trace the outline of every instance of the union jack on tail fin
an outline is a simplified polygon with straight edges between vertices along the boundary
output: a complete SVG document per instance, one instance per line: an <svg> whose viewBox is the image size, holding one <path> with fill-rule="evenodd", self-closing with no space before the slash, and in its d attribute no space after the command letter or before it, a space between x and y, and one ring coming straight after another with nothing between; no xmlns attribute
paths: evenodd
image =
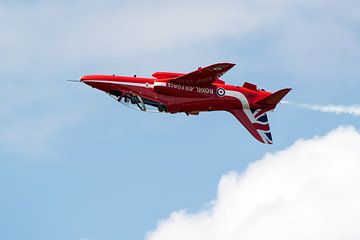
<svg viewBox="0 0 360 240"><path fill-rule="evenodd" d="M259 141L266 144L272 144L272 137L269 124L268 119L266 112L268 110L258 109L241 109L237 110L234 110L228 111L236 117L253 136Z"/></svg>

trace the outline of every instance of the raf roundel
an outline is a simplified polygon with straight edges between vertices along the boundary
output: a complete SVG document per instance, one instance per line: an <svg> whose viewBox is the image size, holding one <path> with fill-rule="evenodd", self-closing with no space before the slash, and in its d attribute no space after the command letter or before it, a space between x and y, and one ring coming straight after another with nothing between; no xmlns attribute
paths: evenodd
<svg viewBox="0 0 360 240"><path fill-rule="evenodd" d="M216 91L217 95L221 97L225 95L225 89L223 88L218 88Z"/></svg>

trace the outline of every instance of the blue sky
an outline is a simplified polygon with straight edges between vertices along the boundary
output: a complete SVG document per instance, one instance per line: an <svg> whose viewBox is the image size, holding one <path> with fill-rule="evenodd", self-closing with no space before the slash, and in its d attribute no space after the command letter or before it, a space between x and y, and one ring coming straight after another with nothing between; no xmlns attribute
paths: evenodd
<svg viewBox="0 0 360 240"><path fill-rule="evenodd" d="M269 116L275 144L267 147L255 141L229 113L204 113L197 117L187 117L183 114L172 115L142 113L125 108L100 92L83 85L66 82L65 79L76 79L82 75L95 73L148 76L157 71L190 72L198 67L218 62L233 62L238 65L223 77L227 83L241 85L245 80L271 91L286 87L294 88L286 99L305 103L353 105L358 103L360 44L360 4L356 1L254 1L250 2L228 0L224 2L208 1L66 1L60 3L55 1L0 1L0 24L2 31L0 42L0 71L2 76L0 94L1 133L0 138L0 239L75 239L142 239L148 231L155 229L158 220L166 218L175 209L189 209L190 213L205 208L215 197L220 176L229 171L243 172L248 164L261 158L265 153L287 148L296 140L324 134L341 125L351 125L359 129L358 117L321 113L281 105Z"/></svg>

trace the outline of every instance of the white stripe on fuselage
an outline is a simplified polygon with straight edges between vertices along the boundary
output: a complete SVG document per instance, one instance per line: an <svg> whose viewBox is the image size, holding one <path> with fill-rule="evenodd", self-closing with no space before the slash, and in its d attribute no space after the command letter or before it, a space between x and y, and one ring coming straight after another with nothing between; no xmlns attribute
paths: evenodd
<svg viewBox="0 0 360 240"><path fill-rule="evenodd" d="M166 87L167 85L167 83L165 82L154 82L154 87Z"/></svg>
<svg viewBox="0 0 360 240"><path fill-rule="evenodd" d="M241 93L241 92L229 90L226 90L225 95L225 96L229 96L234 97L240 100L240 101L242 105L243 109L250 109L250 107L247 99L244 94Z"/></svg>
<svg viewBox="0 0 360 240"><path fill-rule="evenodd" d="M129 86L133 86L149 88L153 88L154 85L149 83L141 83L125 82L116 81L100 80L84 80L81 82L88 83L86 82L103 83L107 83L121 85Z"/></svg>

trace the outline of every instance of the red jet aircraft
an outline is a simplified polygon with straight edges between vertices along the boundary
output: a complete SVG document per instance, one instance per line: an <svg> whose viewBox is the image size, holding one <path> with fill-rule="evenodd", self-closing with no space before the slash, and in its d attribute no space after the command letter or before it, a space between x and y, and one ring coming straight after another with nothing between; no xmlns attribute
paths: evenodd
<svg viewBox="0 0 360 240"><path fill-rule="evenodd" d="M88 75L81 77L80 81L90 86L98 89L107 93L120 102L130 104L143 111L153 111L175 113L183 112L189 115L197 115L201 112L216 111L227 111L234 115L257 140L266 144L272 144L272 138L266 112L273 110L280 101L291 89L287 88L278 91L274 93L268 92L262 89L258 89L256 85L246 82L241 86L234 86L225 84L225 82L219 79L223 74L236 65L229 63L217 63L197 70L187 74L182 73L164 72L156 72L152 75L154 78L131 77L110 75Z"/></svg>

